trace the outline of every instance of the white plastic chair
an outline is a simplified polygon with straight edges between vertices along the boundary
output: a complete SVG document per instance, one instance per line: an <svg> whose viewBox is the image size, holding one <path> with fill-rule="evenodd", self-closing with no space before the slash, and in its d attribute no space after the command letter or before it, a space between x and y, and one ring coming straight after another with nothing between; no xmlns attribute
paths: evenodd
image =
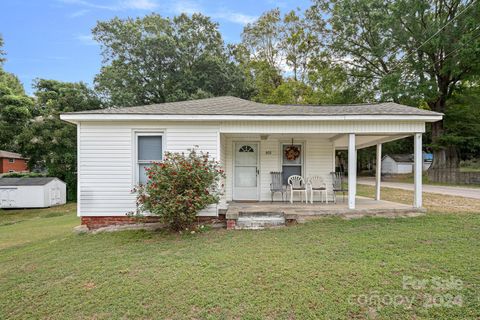
<svg viewBox="0 0 480 320"><path fill-rule="evenodd" d="M305 202L307 203L308 201L307 190L304 179L301 176L297 175L293 175L288 178L288 183L290 190L290 203L293 203L293 198L294 192L299 192L305 196ZM301 202L303 202L303 195L301 198Z"/></svg>
<svg viewBox="0 0 480 320"><path fill-rule="evenodd" d="M317 176L314 176L307 179L307 185L310 190L310 201L313 205L314 197L314 192L318 192L320 195L320 202L324 201L323 200L323 194L325 194L325 203L328 203L328 196L327 189L326 185L321 177Z"/></svg>

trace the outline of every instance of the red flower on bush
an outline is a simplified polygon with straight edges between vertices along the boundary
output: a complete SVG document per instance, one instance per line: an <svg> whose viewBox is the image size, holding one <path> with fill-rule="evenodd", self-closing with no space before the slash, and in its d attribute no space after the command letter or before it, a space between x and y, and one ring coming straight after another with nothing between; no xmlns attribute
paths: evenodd
<svg viewBox="0 0 480 320"><path fill-rule="evenodd" d="M219 170L219 164L211 159L206 155L192 150L188 155L177 153L166 153L162 163L153 163L148 172L148 182L143 186L136 187L138 208L138 212L149 212L157 215L174 230L181 230L190 226L195 222L197 213L209 205L218 202L220 193L220 181L223 176L223 170Z"/></svg>

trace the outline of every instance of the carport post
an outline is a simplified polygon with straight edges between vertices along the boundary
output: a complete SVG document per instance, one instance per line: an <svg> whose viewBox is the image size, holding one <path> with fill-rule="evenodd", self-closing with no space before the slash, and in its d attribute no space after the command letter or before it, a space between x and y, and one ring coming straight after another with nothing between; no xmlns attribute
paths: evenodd
<svg viewBox="0 0 480 320"><path fill-rule="evenodd" d="M376 145L376 187L375 200L379 201L381 198L381 170L382 150L382 145L381 143Z"/></svg>
<svg viewBox="0 0 480 320"><path fill-rule="evenodd" d="M422 133L415 133L414 138L414 208L422 208L422 172L423 166L422 143Z"/></svg>
<svg viewBox="0 0 480 320"><path fill-rule="evenodd" d="M356 185L356 176L357 162L356 155L357 157L356 149L355 134L351 132L348 136L348 209L355 209Z"/></svg>

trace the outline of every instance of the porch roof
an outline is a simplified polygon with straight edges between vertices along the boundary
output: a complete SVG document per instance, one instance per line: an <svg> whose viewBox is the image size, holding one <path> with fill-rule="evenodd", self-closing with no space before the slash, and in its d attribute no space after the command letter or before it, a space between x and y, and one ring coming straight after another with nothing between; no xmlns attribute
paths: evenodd
<svg viewBox="0 0 480 320"><path fill-rule="evenodd" d="M96 117L128 115L132 119L139 115L150 116L202 116L206 119L214 119L219 116L224 116L225 118L242 116L272 118L281 118L288 120L294 117L310 118L321 117L356 116L398 116L415 118L427 121L441 120L443 114L411 107L391 102L341 105L322 105L318 106L306 105L281 105L265 104L228 96L203 99L147 105L143 106L120 108L110 108L62 114L62 120L91 120Z"/></svg>

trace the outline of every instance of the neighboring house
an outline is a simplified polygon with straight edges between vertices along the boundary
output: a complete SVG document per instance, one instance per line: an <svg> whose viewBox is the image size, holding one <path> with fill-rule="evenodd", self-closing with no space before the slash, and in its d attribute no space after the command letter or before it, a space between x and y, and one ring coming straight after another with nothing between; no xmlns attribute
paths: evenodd
<svg viewBox="0 0 480 320"><path fill-rule="evenodd" d="M414 154L386 154L382 159L382 174L406 174L413 173L414 165ZM423 152L423 162L422 167L424 171L428 170L432 162L432 158L430 154Z"/></svg>
<svg viewBox="0 0 480 320"><path fill-rule="evenodd" d="M12 178L4 177L0 179L0 208L42 208L49 207L66 203L66 184L58 178L52 177L32 177Z"/></svg>
<svg viewBox="0 0 480 320"><path fill-rule="evenodd" d="M0 174L6 173L21 172L28 172L27 159L23 157L20 154L11 152L5 151L0 150Z"/></svg>
<svg viewBox="0 0 480 320"><path fill-rule="evenodd" d="M321 106L286 106L261 104L233 97L218 97L214 98L126 108L113 108L62 114L61 119L77 125L78 141L78 215L82 217L82 223L104 219L108 221L127 219L127 213L135 210L136 195L131 191L134 186L146 181L145 169L153 161L161 161L163 151L185 152L194 147L208 153L224 167L226 174L224 193L218 205L214 205L201 212L200 216L217 216L219 209L225 209L230 201L270 201L271 171L282 171L287 174L299 174L305 177L316 175L321 177L326 181L330 199L332 186L330 172L335 170L335 150L348 150L350 172L356 172L356 150L414 135L418 159L421 159L422 134L425 130L425 123L442 120L442 114L392 103ZM348 208L355 209L356 174L350 174L349 179ZM421 208L421 176L415 179L418 191L415 206ZM293 146L299 156L288 159L286 154ZM281 200L281 195L277 194L275 200Z"/></svg>

